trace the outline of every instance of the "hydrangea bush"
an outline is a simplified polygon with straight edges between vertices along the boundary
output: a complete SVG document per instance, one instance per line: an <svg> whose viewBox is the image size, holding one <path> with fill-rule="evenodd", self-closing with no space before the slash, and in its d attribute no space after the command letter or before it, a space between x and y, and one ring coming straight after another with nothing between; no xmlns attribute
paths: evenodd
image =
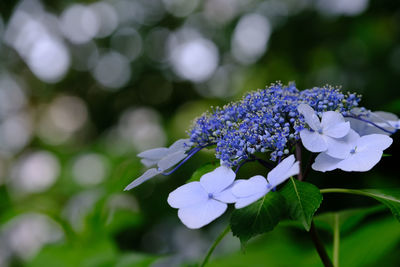
<svg viewBox="0 0 400 267"><path fill-rule="evenodd" d="M151 149L138 154L143 164L150 168L141 176L128 185L125 190L129 190L158 175L169 175L203 148L215 148L215 156L221 163L212 170L208 167L200 170L201 175L193 178L169 194L167 202L173 208L178 209L178 217L187 228L195 229L203 227L220 217L231 203L235 208L231 215L230 224L217 240L230 231L244 243L254 236L272 230L283 218L299 221L312 236L320 257L325 266L332 266L332 262L318 238L312 218L323 200L322 193L345 193L362 195L376 199L389 207L395 217L400 221L400 204L399 191L370 189L359 190L334 188L320 189L305 180L310 169L320 172L331 171L337 169L348 172L367 172L381 160L383 153L392 143L391 135L400 128L400 120L396 115L385 112L373 112L363 107L359 107L361 96L353 93L344 93L340 89L329 86L299 91L293 82L286 86L276 82L265 89L249 93L240 100L221 107L213 108L195 120L193 126L188 132L189 138L177 141L169 147ZM240 177L238 173L241 167L250 162L257 162L266 168L266 172L252 177ZM311 152L312 158L308 165L301 160L305 150ZM201 265L206 264L216 244L214 244ZM339 254L333 251L333 264L337 266Z"/></svg>

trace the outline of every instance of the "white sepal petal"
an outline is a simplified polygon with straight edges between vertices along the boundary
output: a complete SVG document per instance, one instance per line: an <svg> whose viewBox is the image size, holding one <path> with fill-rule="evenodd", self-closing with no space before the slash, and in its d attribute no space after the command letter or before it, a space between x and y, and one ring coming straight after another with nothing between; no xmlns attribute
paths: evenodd
<svg viewBox="0 0 400 267"><path fill-rule="evenodd" d="M149 167L153 166L157 164L159 160L153 160L145 158L144 158L140 160L141 163L147 167Z"/></svg>
<svg viewBox="0 0 400 267"><path fill-rule="evenodd" d="M303 129L300 133L300 137L303 145L306 149L312 152L321 152L326 151L328 147L327 143L325 139L322 135L317 132L312 132L306 129Z"/></svg>
<svg viewBox="0 0 400 267"><path fill-rule="evenodd" d="M174 208L182 208L197 204L208 200L208 193L204 189L200 183L201 182L190 182L192 183L185 184L179 187L170 193L167 200L169 205Z"/></svg>
<svg viewBox="0 0 400 267"><path fill-rule="evenodd" d="M251 196L255 194L264 193L268 186L268 182L267 181L264 177L260 175L256 175L247 180L244 180L239 183L235 184L232 189L232 193L237 197L239 198L243 198Z"/></svg>
<svg viewBox="0 0 400 267"><path fill-rule="evenodd" d="M177 151L164 157L158 162L158 166L161 171L164 171L172 167L178 163L182 160L188 156L185 153L185 151Z"/></svg>
<svg viewBox="0 0 400 267"><path fill-rule="evenodd" d="M156 169L156 168L153 168L149 169L139 177L129 184L124 190L129 190L135 187L136 187L146 181L159 174L161 172Z"/></svg>
<svg viewBox="0 0 400 267"><path fill-rule="evenodd" d="M222 191L223 192L213 194L213 198L219 201L226 203L234 203L239 199L233 194L232 190L233 186L237 185L237 184L247 180L239 179L237 180L235 180L229 187Z"/></svg>
<svg viewBox="0 0 400 267"><path fill-rule="evenodd" d="M346 122L345 123L344 117L340 113L332 111L323 112L321 124L323 130L323 134L335 138L339 138L343 137L348 134L348 133L350 129L350 123Z"/></svg>
<svg viewBox="0 0 400 267"><path fill-rule="evenodd" d="M352 155L348 158L341 161L337 164L337 167L342 170L350 172L351 171L363 172L368 171L374 167L380 160L382 156L383 152L381 151L364 151L362 152L357 152Z"/></svg>
<svg viewBox="0 0 400 267"><path fill-rule="evenodd" d="M300 104L297 108L298 112L303 115L306 123L310 126L310 128L314 130L314 131L318 131L321 127L320 119L319 118L316 114L315 112L309 105L305 104Z"/></svg>
<svg viewBox="0 0 400 267"><path fill-rule="evenodd" d="M267 179L270 184L274 187L278 186L280 184L286 180L291 176L295 175L299 173L299 162L295 162L295 158L294 155L290 155L290 156L286 158L268 173Z"/></svg>
<svg viewBox="0 0 400 267"><path fill-rule="evenodd" d="M266 195L269 191L270 190L264 190L266 191L262 192L243 198L240 198L236 201L235 206L236 210L237 209L243 208L255 202Z"/></svg>
<svg viewBox="0 0 400 267"><path fill-rule="evenodd" d="M328 148L324 153L332 157L340 159L343 159L348 157L352 148L354 147L355 143L346 142L346 141L342 139L344 138L340 139L327 138L326 140L328 144Z"/></svg>
<svg viewBox="0 0 400 267"><path fill-rule="evenodd" d="M397 115L389 112L381 111L376 111L372 113L374 114L383 119L383 120L390 121L398 121L399 119Z"/></svg>
<svg viewBox="0 0 400 267"><path fill-rule="evenodd" d="M137 155L138 157L153 160L158 160L167 155L168 153L168 148L162 147L158 148L156 148L148 150L142 152Z"/></svg>
<svg viewBox="0 0 400 267"><path fill-rule="evenodd" d="M312 165L312 169L323 172L330 171L334 170L334 169L338 168L338 163L343 160L341 159L337 159L330 156L325 153L320 153L316 158L314 163Z"/></svg>
<svg viewBox="0 0 400 267"><path fill-rule="evenodd" d="M179 151L186 151L190 149L193 144L194 143L190 142L190 139L179 139L171 145L168 149L168 153L173 153Z"/></svg>
<svg viewBox="0 0 400 267"><path fill-rule="evenodd" d="M227 209L227 204L218 201L213 199L209 199L204 202L199 203L199 204L179 209L178 212L178 216L182 223L186 225L189 229L197 229L203 227L222 215Z"/></svg>
<svg viewBox="0 0 400 267"><path fill-rule="evenodd" d="M218 193L222 191L228 187L232 184L234 180L236 175L229 167L225 166L221 166L210 172L205 174L200 178L200 182L205 189L208 193Z"/></svg>
<svg viewBox="0 0 400 267"><path fill-rule="evenodd" d="M357 151L372 150L380 150L382 151L389 147L392 144L393 140L392 138L386 135L378 134L372 134L370 135L366 135L361 137L357 142Z"/></svg>

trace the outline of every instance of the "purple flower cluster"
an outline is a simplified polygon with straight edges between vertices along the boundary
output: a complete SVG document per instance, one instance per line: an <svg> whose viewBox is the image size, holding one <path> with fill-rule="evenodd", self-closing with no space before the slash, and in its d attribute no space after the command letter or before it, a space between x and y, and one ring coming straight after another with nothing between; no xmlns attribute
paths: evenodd
<svg viewBox="0 0 400 267"><path fill-rule="evenodd" d="M240 161L248 159L256 152L269 152L271 161L275 161L285 154L288 154L293 144L300 139L299 133L305 126L304 120L296 108L302 103L310 105L319 115L326 111L338 111L344 115L359 104L360 96L349 93L343 93L337 88L327 86L299 91L293 82L286 86L279 83L275 83L263 90L259 90L245 95L240 101L231 103L223 107L212 108L212 111L204 114L196 120L194 125L189 132L190 140L194 145L204 146L216 143L216 157L229 166L238 165Z"/></svg>

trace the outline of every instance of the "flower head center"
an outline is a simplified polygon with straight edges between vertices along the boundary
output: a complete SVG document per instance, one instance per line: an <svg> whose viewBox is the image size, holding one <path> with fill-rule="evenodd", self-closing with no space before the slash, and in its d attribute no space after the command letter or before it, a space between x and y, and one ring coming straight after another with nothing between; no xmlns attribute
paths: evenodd
<svg viewBox="0 0 400 267"><path fill-rule="evenodd" d="M323 134L323 129L321 127L319 130L318 128L318 133L321 134Z"/></svg>
<svg viewBox="0 0 400 267"><path fill-rule="evenodd" d="M209 199L213 198L213 193L208 193L208 197Z"/></svg>

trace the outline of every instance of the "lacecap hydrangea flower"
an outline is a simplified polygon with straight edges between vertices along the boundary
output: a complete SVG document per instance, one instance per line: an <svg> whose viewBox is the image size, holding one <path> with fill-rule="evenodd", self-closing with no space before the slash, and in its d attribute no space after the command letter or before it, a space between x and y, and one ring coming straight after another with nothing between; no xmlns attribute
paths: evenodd
<svg viewBox="0 0 400 267"><path fill-rule="evenodd" d="M363 107L358 107L362 96L352 93L344 93L338 88L327 86L299 91L293 82L286 86L276 82L265 89L249 93L240 100L221 107L214 108L197 118L188 132L189 139L179 140L167 148L157 148L142 152L138 155L145 166L157 166L149 169L145 173L127 186L126 190L131 189L157 175L169 175L183 164L201 149L215 146L215 157L221 162L221 166L212 171L201 176L200 180L185 184L170 193L168 200L170 206L178 209L178 217L188 228L199 228L213 221L225 212L229 204L233 204L238 209L248 206L272 191L279 190L278 186L291 177L300 173L300 164L291 153L302 144L309 152L318 153L312 166L314 170L323 172L338 169L345 171L368 171L380 161L384 150L391 145L392 140L389 136L400 128L400 121L396 115L385 112L372 112ZM239 169L245 164L252 161L257 161L267 168L267 172L253 177L237 177Z"/></svg>

